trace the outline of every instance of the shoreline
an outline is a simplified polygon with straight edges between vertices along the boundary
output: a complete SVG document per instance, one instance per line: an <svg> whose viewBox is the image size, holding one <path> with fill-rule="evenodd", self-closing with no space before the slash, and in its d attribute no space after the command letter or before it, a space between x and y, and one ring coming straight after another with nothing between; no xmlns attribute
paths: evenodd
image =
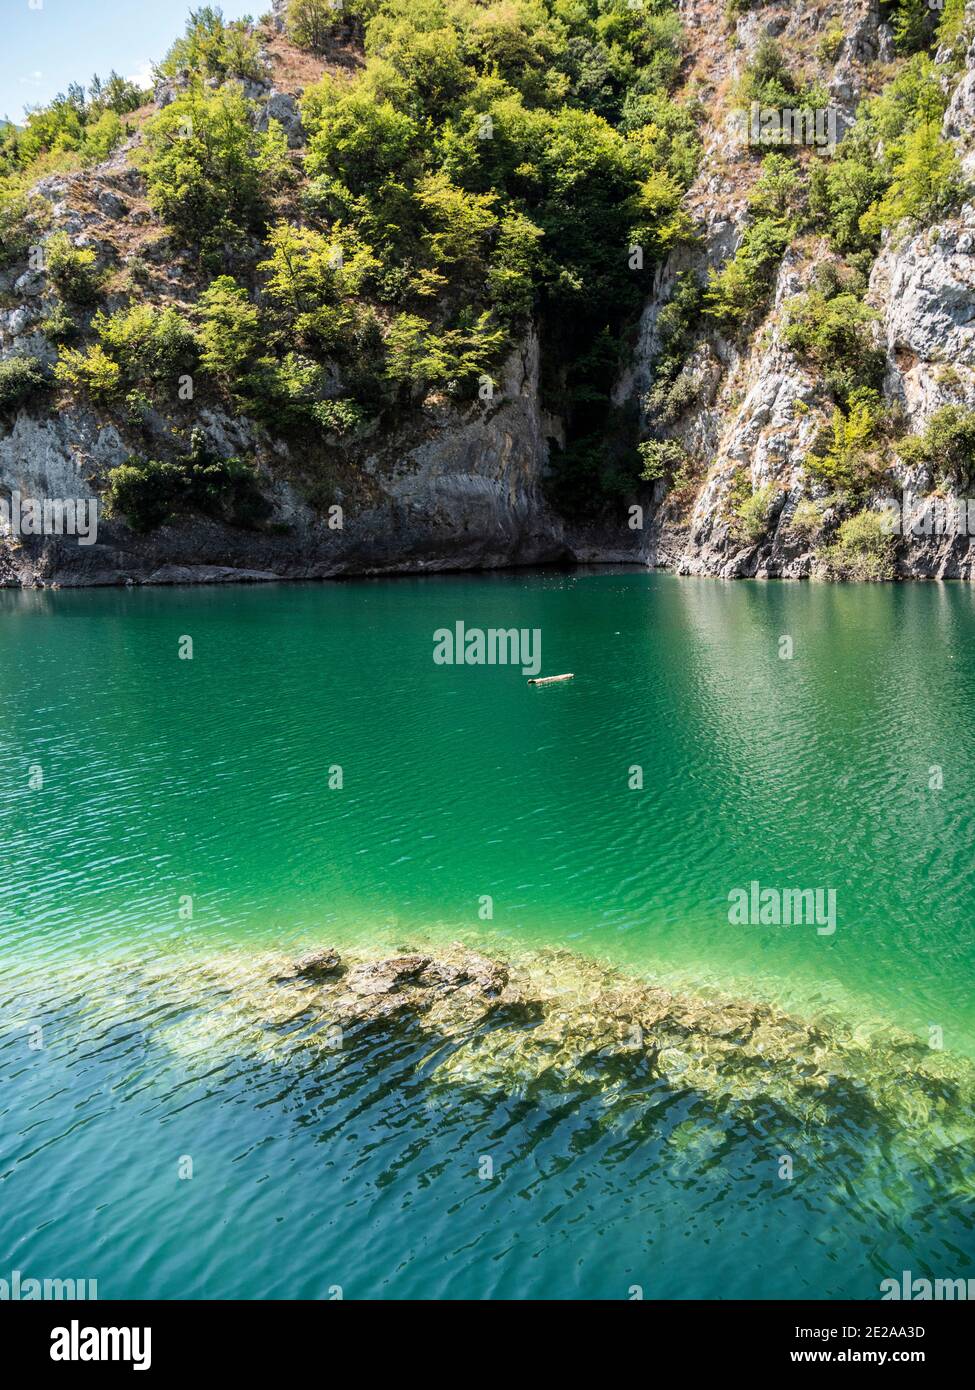
<svg viewBox="0 0 975 1390"><path fill-rule="evenodd" d="M646 564L634 559L613 560L595 559L475 566L423 563L414 567L402 566L380 567L315 574L274 572L208 564L170 566L145 577L132 576L84 578L47 582L37 579L27 584L0 577L0 591L32 593L106 589L194 589L225 586L260 587L282 584L352 583L369 580L430 578L458 576L539 575L610 573L671 574L675 579L727 583L778 583L870 588L917 584L975 584L975 579L949 575L910 573L879 579L823 577L808 573L718 573L683 570L676 566Z"/></svg>

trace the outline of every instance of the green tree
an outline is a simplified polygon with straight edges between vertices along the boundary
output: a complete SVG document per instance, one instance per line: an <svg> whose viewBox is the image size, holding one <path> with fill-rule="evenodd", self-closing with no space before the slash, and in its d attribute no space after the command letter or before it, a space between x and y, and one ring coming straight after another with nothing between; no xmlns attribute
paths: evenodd
<svg viewBox="0 0 975 1390"><path fill-rule="evenodd" d="M838 408L833 411L831 427L823 452L807 455L804 465L811 476L825 482L851 499L862 499L881 472L882 462L878 454L880 413L879 400L875 391L863 390L852 394L847 412Z"/></svg>
<svg viewBox="0 0 975 1390"><path fill-rule="evenodd" d="M277 327L288 336L295 334L303 344L325 352L337 350L357 319L351 300L361 292L365 282L378 268L378 262L369 248L351 231L337 227L330 238L314 230L295 228L286 223L278 223L272 231L268 243L271 255L257 267L266 278L265 287Z"/></svg>
<svg viewBox="0 0 975 1390"><path fill-rule="evenodd" d="M144 131L148 151L145 167L150 202L163 219L189 240L200 243L204 251L239 241L248 231L261 231L269 212L272 198L290 178L291 167L285 134L278 122L270 121L268 131L260 134L252 128L250 107L238 85L232 83L212 92L194 89L181 94L147 122Z"/></svg>
<svg viewBox="0 0 975 1390"><path fill-rule="evenodd" d="M338 11L333 0L289 0L286 16L286 30L289 38L297 47L314 52L323 52L334 27Z"/></svg>
<svg viewBox="0 0 975 1390"><path fill-rule="evenodd" d="M91 247L76 248L65 232L59 231L50 236L44 246L44 261L47 273L54 287L65 301L76 306L86 306L95 303L100 296L104 275L96 268L97 254Z"/></svg>
<svg viewBox="0 0 975 1390"><path fill-rule="evenodd" d="M49 386L49 378L40 360L32 356L14 355L0 361L0 410L12 410L28 402Z"/></svg>
<svg viewBox="0 0 975 1390"><path fill-rule="evenodd" d="M975 411L956 405L946 405L935 411L920 435L907 435L897 443L897 451L904 462L910 466L924 465L929 468L940 486L967 486L975 474Z"/></svg>
<svg viewBox="0 0 975 1390"><path fill-rule="evenodd" d="M901 155L894 167L892 183L882 199L871 207L860 219L861 230L868 236L877 235L883 228L892 226L905 219L924 224L946 212L959 195L961 188L961 171L959 161L952 145L941 137L940 118L927 119L904 137Z"/></svg>
<svg viewBox="0 0 975 1390"><path fill-rule="evenodd" d="M228 276L221 276L214 280L201 295L198 306L200 355L200 364L204 371L219 381L232 385L246 365L256 355L261 339L261 326L259 311L250 301L245 289Z"/></svg>
<svg viewBox="0 0 975 1390"><path fill-rule="evenodd" d="M198 78L213 78L223 81L229 77L258 78L263 75L260 53L260 40L247 20L225 22L221 8L207 5L189 13L184 35L174 43L157 69L162 76L173 77L181 73L187 73Z"/></svg>
<svg viewBox="0 0 975 1390"><path fill-rule="evenodd" d="M197 343L191 328L179 311L171 307L159 309L147 303L138 303L109 316L97 312L91 323L103 348L119 365L122 375L129 384L144 382L170 386L174 395L178 376L192 371L197 359Z"/></svg>

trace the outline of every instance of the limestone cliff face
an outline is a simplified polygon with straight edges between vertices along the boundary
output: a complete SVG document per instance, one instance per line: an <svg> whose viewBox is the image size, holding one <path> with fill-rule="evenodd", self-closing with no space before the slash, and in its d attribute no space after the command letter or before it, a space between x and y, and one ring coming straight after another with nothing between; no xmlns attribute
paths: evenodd
<svg viewBox="0 0 975 1390"><path fill-rule="evenodd" d="M509 356L492 400L463 410L429 403L401 434L366 437L328 492L328 508L313 508L291 480L301 463L273 432L202 402L190 418L220 455L255 456L270 514L259 531L244 531L201 519L185 519L141 537L120 522L100 517L96 544L81 547L73 537L0 538L0 583L73 585L190 582L269 578L320 578L345 574L401 572L550 562L568 553L561 522L545 505L541 486L551 425L543 416L538 395L539 345L533 334ZM147 449L145 437L77 400L60 409L22 409L0 424L0 497L101 499L109 470ZM103 266L123 270L138 259L151 265L163 303L186 293L193 274L152 222L141 179L124 148L96 170L50 178L38 190L51 206L50 231L65 230L76 245L94 247ZM51 364L57 353L38 326L56 303L43 274L23 269L0 276L0 323L0 357L29 355ZM171 423L153 413L147 429L165 447ZM278 110L287 94L267 88L264 108ZM108 296L108 310L125 301ZM156 98L166 104L165 85Z"/></svg>
<svg viewBox="0 0 975 1390"><path fill-rule="evenodd" d="M705 331L684 369L695 403L668 432L694 454L714 459L689 512L662 499L653 515L643 556L647 563L686 574L803 578L816 572L816 550L789 528L797 504L808 488L802 465L828 415L829 405L814 373L782 343L783 302L808 286L819 263L830 258L824 237L800 254L791 249L780 264L765 320L754 330L744 351ZM884 397L903 408L907 428L917 433L941 405L975 406L975 207L966 203L958 214L912 237L888 236L871 272L866 302L878 312L877 341L885 355ZM623 393L645 389L653 384L657 317L669 298L678 272L693 265L701 271L721 262L737 243L741 212L731 160L725 158L717 171L707 159L691 198L707 206L702 245L695 257L682 250L659 273L656 291L643 316L636 360L620 384ZM830 83L831 97L849 120L864 87L865 64L893 56L892 38L872 2L822 7L818 12L820 24L837 19L846 35ZM949 533L905 537L895 564L900 577L975 578L975 548L971 536ZM956 145L966 175L975 172L975 40L971 41L962 75L943 79L953 92L944 121L943 135ZM742 544L729 524L727 503L733 479L745 467L755 488L775 484L767 535L755 544ZM740 65L766 31L800 43L810 17L782 7L764 7L739 21ZM892 480L921 498L935 486L929 474L894 467ZM966 10L969 32L975 31L975 4ZM878 505L895 499L880 494L872 500ZM952 516L956 497L945 495ZM715 152L719 135L714 132L709 149Z"/></svg>
<svg viewBox="0 0 975 1390"><path fill-rule="evenodd" d="M301 456L273 431L203 399L179 418L154 412L131 429L117 410L108 415L83 399L61 400L55 412L47 402L0 417L0 497L101 500L109 471L134 455L168 457L175 433L199 428L217 455L254 458L268 511L259 529L245 530L190 516L142 536L101 513L96 544L81 546L74 537L0 536L0 585L79 585L313 578L546 563L570 556L562 521L546 504L543 487L550 437L560 432L539 405L539 341L532 331L506 361L490 400L465 407L430 398L396 431L368 430L349 447L325 440L330 475L312 503ZM104 308L109 312L126 305L125 294L112 293L113 278L139 267L148 298L159 305L191 306L205 282L150 209L137 163L138 134L94 170L48 177L34 190L50 207L44 238L64 231L76 247L92 247L109 278ZM58 354L40 326L58 302L44 273L21 266L0 276L0 358L30 355L50 367ZM295 51L281 39L275 52L265 51L266 81L247 80L244 94L257 105L256 128L278 120L293 148L304 143L297 100L303 85L321 74L323 63ZM182 84L177 79L156 83L153 106L164 108Z"/></svg>
<svg viewBox="0 0 975 1390"><path fill-rule="evenodd" d="M367 440L356 466L353 484L334 483L324 514L312 507L288 479L288 449L249 422L214 409L200 409L194 420L221 455L255 454L261 459L260 483L270 511L260 530L241 530L204 519L184 519L140 537L118 521L100 519L96 543L81 547L74 538L26 537L18 544L0 541L0 582L11 584L97 585L133 582L172 583L318 578L352 575L488 568L553 562L570 554L561 522L545 504L541 483L547 453L545 420L538 404L538 343L532 336L508 360L493 402L461 412L446 407L427 410L408 434ZM89 409L75 408L60 415L35 416L21 410L0 443L0 490L34 498L100 498L108 470L126 461L135 444Z"/></svg>
<svg viewBox="0 0 975 1390"><path fill-rule="evenodd" d="M789 526L800 499L810 491L803 464L832 409L816 373L783 340L783 303L809 285L818 263L831 258L825 238L808 237L787 251L776 273L764 319L743 339L731 340L702 321L681 372L685 408L664 426L647 412L660 345L657 323L682 270L703 274L732 255L741 238L756 160L727 140L726 93L767 32L800 53L811 51L828 24L841 28L843 40L828 67L828 89L842 125L851 121L872 70L893 58L893 41L874 0L841 0L800 10L784 2L746 10L737 21L736 45L729 44L715 0L682 0L690 76L705 113L702 168L688 198L699 236L660 266L613 397L622 409L639 402L647 432L679 441L700 466L692 488L677 495L659 483L585 520L565 521L548 504L545 485L551 442L561 438L562 423L546 414L539 395L540 342L534 332L510 355L492 400L463 408L431 400L394 434L367 434L335 468L326 506L313 506L299 482L302 461L271 431L202 400L192 420L221 453L255 456L268 509L266 524L252 532L191 518L142 536L103 516L94 546L54 537L0 540L0 584L94 584L192 582L436 571L564 561L639 561L685 574L800 578L817 573L816 548ZM912 236L888 237L870 273L867 301L877 312L876 337L885 357L884 396L899 406L915 432L945 403L975 408L975 207L967 203L957 214ZM51 207L50 223L115 271L146 262L165 295L192 298L192 272L155 221L131 157L137 138L94 171L48 178L38 190ZM17 491L25 496L100 498L109 471L146 446L122 424L77 401L60 410L22 409L0 421L0 497ZM54 304L43 275L23 270L0 276L0 358L28 354L50 363L56 353L39 326ZM975 548L967 536L914 537L898 550L898 572L905 577L975 577ZM951 96L943 126L969 176L975 178L975 38L961 73L944 71ZM765 536L746 544L730 523L729 495L741 472L773 494ZM267 82L250 84L260 120L279 119L294 147L303 140L295 90L279 85L270 62ZM921 495L934 485L922 470L896 479ZM165 436L168 422L152 417L142 428ZM173 99L170 83L156 89L157 106ZM966 12L975 34L975 3Z"/></svg>

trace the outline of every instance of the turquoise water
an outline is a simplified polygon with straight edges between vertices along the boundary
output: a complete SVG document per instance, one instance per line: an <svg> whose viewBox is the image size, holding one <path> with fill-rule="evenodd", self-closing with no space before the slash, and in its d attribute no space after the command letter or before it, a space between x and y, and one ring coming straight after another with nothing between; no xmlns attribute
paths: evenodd
<svg viewBox="0 0 975 1390"><path fill-rule="evenodd" d="M973 1274L973 1191L953 1168L906 1150L854 1104L831 1116L792 1183L776 1181L774 1156L803 1146L782 1115L717 1112L690 1089L542 1096L445 1085L428 1063L429 1044L407 1026L327 1058L296 1045L284 1061L207 1019L275 953L321 944L373 950L458 939L514 951L562 946L681 988L742 994L856 1029L895 1024L927 1042L935 1027L952 1057L975 1057L972 930L975 595L968 587L725 584L617 571L414 579L252 589L0 593L0 820L5 866L0 895L0 1272L97 1278L101 1297L321 1297L340 1285L346 1297L624 1297L635 1282L651 1297L876 1297L880 1279L904 1269L938 1278ZM539 629L543 672L575 671L573 683L534 689L515 668L434 665L433 632L461 620L471 626ZM728 893L751 883L835 889L837 930L728 924ZM495 1155L498 1177L477 1177L482 1154Z"/></svg>

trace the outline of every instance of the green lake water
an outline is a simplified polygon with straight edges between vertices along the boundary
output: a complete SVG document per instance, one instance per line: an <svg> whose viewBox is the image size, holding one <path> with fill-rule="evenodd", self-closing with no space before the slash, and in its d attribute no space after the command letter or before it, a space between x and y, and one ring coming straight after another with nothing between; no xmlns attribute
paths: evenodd
<svg viewBox="0 0 975 1390"><path fill-rule="evenodd" d="M407 1032L328 1064L296 1047L286 1065L207 1023L216 990L260 971L264 955L322 945L368 952L457 940L512 953L562 947L684 990L749 996L850 1030L897 1026L966 1063L975 1057L973 898L975 891L975 592L967 586L837 586L711 582L615 570L219 589L0 593L0 834L0 1276L97 1278L100 1297L325 1297L339 1285L347 1298L625 1298L635 1283L650 1297L875 1297L884 1276L975 1277L975 1195L966 1115L940 1114L959 1134L949 1160L908 1155L853 1105L825 1120L819 1143L788 1184L776 1179L777 1155L802 1147L779 1123L708 1111L692 1091L552 1098L441 1085L421 1042ZM456 624L539 630L543 673L575 672L572 683L531 688L518 668L433 664L434 630ZM751 884L836 890L836 929L728 924L728 893ZM482 1155L493 1155L496 1177L478 1177Z"/></svg>

